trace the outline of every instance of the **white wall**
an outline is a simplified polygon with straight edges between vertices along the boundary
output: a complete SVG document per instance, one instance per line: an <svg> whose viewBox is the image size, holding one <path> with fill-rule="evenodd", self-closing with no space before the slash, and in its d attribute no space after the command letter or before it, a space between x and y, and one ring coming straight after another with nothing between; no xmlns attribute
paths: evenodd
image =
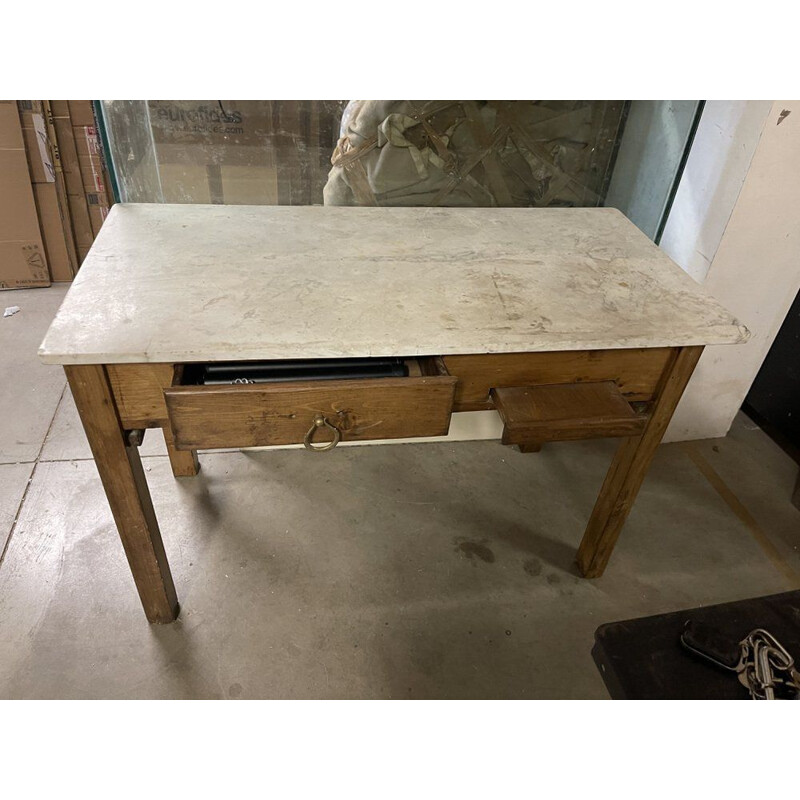
<svg viewBox="0 0 800 800"><path fill-rule="evenodd" d="M800 287L800 101L778 101L771 104L758 137L761 103L731 104L727 118L720 103L706 123L699 149L691 154L661 246L692 275L702 280L706 289L742 320L752 333L750 341L744 345L708 347L704 353L665 437L666 441L725 436ZM723 131L717 138L710 126L720 125ZM781 120L782 111L791 112Z"/></svg>
<svg viewBox="0 0 800 800"><path fill-rule="evenodd" d="M661 247L696 280L702 283L714 258L739 195L772 105L772 101L708 101L705 106L685 168L661 240Z"/></svg>

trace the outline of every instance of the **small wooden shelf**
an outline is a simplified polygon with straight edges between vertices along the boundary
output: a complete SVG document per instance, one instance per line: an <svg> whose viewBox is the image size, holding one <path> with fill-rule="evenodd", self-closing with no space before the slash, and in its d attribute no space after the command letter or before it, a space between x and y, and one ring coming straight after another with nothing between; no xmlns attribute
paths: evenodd
<svg viewBox="0 0 800 800"><path fill-rule="evenodd" d="M627 437L641 434L647 422L647 415L635 412L613 381L559 384L491 389L491 397L504 422L503 443L522 445L551 441L609 437Z"/></svg>

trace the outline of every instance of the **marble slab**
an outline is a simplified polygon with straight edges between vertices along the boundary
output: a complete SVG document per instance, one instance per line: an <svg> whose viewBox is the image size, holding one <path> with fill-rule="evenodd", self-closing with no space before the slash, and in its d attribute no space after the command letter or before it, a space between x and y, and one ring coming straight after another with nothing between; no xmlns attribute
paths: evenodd
<svg viewBox="0 0 800 800"><path fill-rule="evenodd" d="M65 364L344 357L574 350L735 343L745 341L749 332L616 209L560 209L359 208L122 204L114 206L38 351L43 362Z"/></svg>

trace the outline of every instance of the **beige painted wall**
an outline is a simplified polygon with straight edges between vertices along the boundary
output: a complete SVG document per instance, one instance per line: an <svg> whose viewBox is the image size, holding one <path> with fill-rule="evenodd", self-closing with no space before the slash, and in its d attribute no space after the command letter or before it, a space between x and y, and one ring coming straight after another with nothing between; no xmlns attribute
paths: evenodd
<svg viewBox="0 0 800 800"><path fill-rule="evenodd" d="M703 283L717 251L735 206L772 107L772 101L706 101L685 168L660 241L661 248L698 282Z"/></svg>
<svg viewBox="0 0 800 800"><path fill-rule="evenodd" d="M705 351L668 430L665 441L718 437L726 434L752 383L800 287L800 101L776 101L771 107L736 202L703 283L710 293L737 315L751 331L751 339L746 345L709 347Z"/></svg>

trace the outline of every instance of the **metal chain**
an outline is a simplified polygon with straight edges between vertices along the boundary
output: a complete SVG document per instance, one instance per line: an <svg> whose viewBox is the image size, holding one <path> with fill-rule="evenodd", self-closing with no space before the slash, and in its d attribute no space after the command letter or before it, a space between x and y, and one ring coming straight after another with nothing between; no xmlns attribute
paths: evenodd
<svg viewBox="0 0 800 800"><path fill-rule="evenodd" d="M800 694L800 675L794 666L794 659L774 636L764 629L756 629L740 642L741 652L740 660L736 669L740 681L749 691L752 699L763 700L776 700L776 690L794 695L795 700Z"/></svg>

